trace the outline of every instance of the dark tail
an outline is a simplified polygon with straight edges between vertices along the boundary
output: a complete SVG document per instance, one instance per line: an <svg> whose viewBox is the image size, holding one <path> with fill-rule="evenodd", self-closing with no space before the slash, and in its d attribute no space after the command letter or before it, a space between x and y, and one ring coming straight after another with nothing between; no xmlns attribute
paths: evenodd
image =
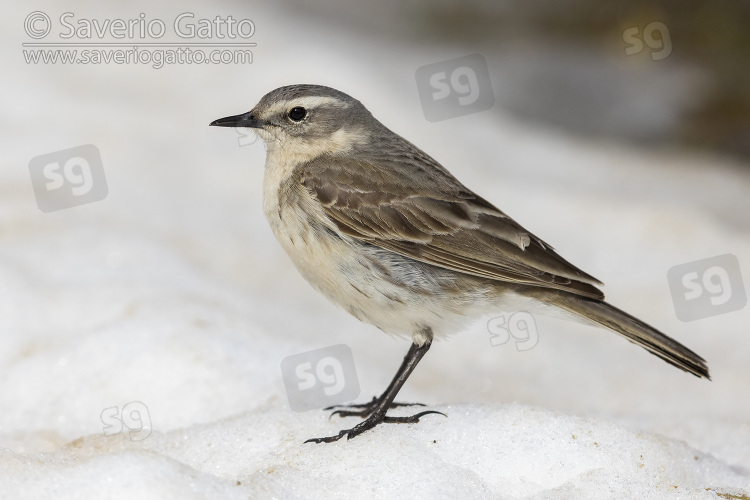
<svg viewBox="0 0 750 500"><path fill-rule="evenodd" d="M552 290L538 289L530 294L543 302L551 303L563 309L576 315L590 320L612 330L664 360L672 365L696 376L710 379L708 367L704 359L689 349L645 323L605 302L574 295L569 293Z"/></svg>

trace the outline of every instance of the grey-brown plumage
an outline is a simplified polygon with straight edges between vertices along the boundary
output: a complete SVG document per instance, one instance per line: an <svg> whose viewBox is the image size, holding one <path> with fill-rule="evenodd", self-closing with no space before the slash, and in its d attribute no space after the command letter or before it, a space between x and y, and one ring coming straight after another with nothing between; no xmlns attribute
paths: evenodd
<svg viewBox="0 0 750 500"><path fill-rule="evenodd" d="M268 152L264 182L264 210L274 233L300 272L316 289L360 319L375 325L388 333L412 337L414 344L389 390L359 412L343 411L345 415L368 416L367 420L354 428L318 442L335 440L345 435L350 438L383 421L393 421L384 414L404 381L434 339L458 331L479 316L500 309L547 309L551 306L614 331L675 366L702 378L710 376L703 358L643 322L604 302L599 281L563 259L553 248L455 179L449 172L428 155L381 124L358 101L335 89L313 85L294 85L270 91L249 113L216 120L212 125L253 127L266 142Z"/></svg>

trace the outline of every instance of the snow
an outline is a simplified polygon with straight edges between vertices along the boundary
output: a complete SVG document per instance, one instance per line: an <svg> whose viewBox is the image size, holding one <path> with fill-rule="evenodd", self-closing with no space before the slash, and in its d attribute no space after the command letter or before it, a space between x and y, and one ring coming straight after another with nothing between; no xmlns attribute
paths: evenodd
<svg viewBox="0 0 750 500"><path fill-rule="evenodd" d="M716 492L732 492L721 485L742 484L746 475L711 455L697 451L684 442L629 429L597 419L576 417L516 404L469 404L437 406L450 415L449 421L442 418L426 419L416 427L394 426L381 434L367 433L349 442L301 447L297 438L313 427L330 432L338 428L318 413L292 414L272 402L250 413L150 436L146 441L134 443L122 435L111 438L96 434L78 439L51 454L26 457L6 456L3 461L14 473L1 475L5 488L25 488L30 497L43 498L48 491L74 489L84 497L127 498L151 493L154 498L249 498L268 497L291 498L391 498L405 496L416 498L606 498L610 497L667 498L713 498Z"/></svg>
<svg viewBox="0 0 750 500"><path fill-rule="evenodd" d="M596 141L516 121L498 109L435 123L424 120L413 76L418 66L470 53L461 47L409 46L365 34L355 41L345 26L323 26L297 12L255 5L228 4L218 7L135 4L104 9L72 4L63 8L51 4L9 9L2 21L3 101L0 218L0 498L667 498L750 498L750 368L746 354L749 308L684 324L676 318L666 277L671 266L730 252L738 257L744 277L750 276L750 177L747 166L711 155L677 151L647 151L612 142ZM492 347L485 317L470 329L432 347L397 399L422 402L448 416L427 415L416 425L382 425L348 442L304 444L305 439L334 434L359 422L316 410L292 412L279 367L287 356L343 343L352 349L363 402L386 387L408 347L330 305L297 275L267 226L260 207L263 147L232 130L207 128L213 119L246 111L265 93L280 85L306 82L329 85L355 95L384 123L430 153L467 184L559 250L563 256L605 282L608 299L685 343L708 360L713 382L686 375L607 331L537 316L538 344L526 352L509 343ZM203 18L228 13L252 19L258 27L252 65L167 66L158 70L142 65L26 65L21 55L24 17L35 8L55 17L70 9L79 18L173 17L188 10ZM27 167L32 157L84 144L100 149L109 191L105 200L48 213L38 210ZM105 433L102 411L137 403L150 434ZM492 71L512 71L521 61L486 53Z"/></svg>

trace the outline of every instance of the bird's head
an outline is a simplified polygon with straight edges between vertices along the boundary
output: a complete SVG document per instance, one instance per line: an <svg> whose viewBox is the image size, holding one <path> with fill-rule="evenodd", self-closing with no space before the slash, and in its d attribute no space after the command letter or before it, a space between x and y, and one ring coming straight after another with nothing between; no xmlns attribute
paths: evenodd
<svg viewBox="0 0 750 500"><path fill-rule="evenodd" d="M210 126L237 127L253 128L265 142L269 153L280 150L311 159L323 154L339 155L351 152L354 148L368 143L373 132L381 130L382 126L359 101L344 93L330 87L303 84L287 86L276 89L265 95L252 110L243 114L222 118L212 122Z"/></svg>

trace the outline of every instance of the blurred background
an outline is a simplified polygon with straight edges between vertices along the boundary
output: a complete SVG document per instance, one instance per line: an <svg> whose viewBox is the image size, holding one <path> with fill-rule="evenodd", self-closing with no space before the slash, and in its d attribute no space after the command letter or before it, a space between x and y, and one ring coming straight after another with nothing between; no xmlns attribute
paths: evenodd
<svg viewBox="0 0 750 500"><path fill-rule="evenodd" d="M437 343L404 388L403 399L433 404L517 402L577 415L596 415L689 442L731 463L750 467L748 308L737 298L732 309L681 322L667 275L675 267L731 253L740 267L729 271L737 294L746 287L750 269L750 10L748 2L661 2L381 1L352 6L349 2L288 0L272 4L257 2L92 4L74 1L5 5L0 21L3 105L0 168L0 408L0 446L20 453L49 452L79 437L102 433L101 411L137 400L147 405L154 431L167 432L273 407L288 412L287 419L312 418L290 411L279 365L286 356L343 343L352 348L363 401L384 390L410 342L391 338L330 305L302 280L277 244L261 212L261 189L265 152L262 143L249 131L209 128L211 120L249 110L264 94L284 84L315 83L337 88L360 100L380 121L433 156L462 181L554 247L568 260L605 282L607 299L684 343L708 359L714 382L696 380L606 331L550 318L534 318L538 344L525 351L511 342L492 346L487 317L449 341ZM41 60L43 49L177 49L182 43L207 51L227 42L253 42L251 63L64 63ZM53 198L35 166L66 158L64 150L94 144L102 160L92 198ZM65 39L61 15L78 30L91 20L164 20L164 37L125 38L81 32ZM470 57L482 91L477 108L435 107L433 75L449 87L450 99L459 98L468 80L450 78L464 57ZM229 39L216 27L188 40L174 34L173 21L187 11L191 20L251 19L252 37ZM29 35L28 16L36 11L47 14L51 31L38 39ZM44 31L47 21L38 17L32 32Z"/></svg>
<svg viewBox="0 0 750 500"><path fill-rule="evenodd" d="M750 35L745 28L750 17L750 6L746 2L622 1L523 2L517 1L500 2L477 0L466 2L379 2L377 8L345 9L346 3L333 0L312 3L289 1L284 4L322 23L339 18L359 36L397 40L408 45L457 45L472 49L494 60L497 111L540 126L553 127L572 133L645 145L701 148L748 160L750 145Z"/></svg>

